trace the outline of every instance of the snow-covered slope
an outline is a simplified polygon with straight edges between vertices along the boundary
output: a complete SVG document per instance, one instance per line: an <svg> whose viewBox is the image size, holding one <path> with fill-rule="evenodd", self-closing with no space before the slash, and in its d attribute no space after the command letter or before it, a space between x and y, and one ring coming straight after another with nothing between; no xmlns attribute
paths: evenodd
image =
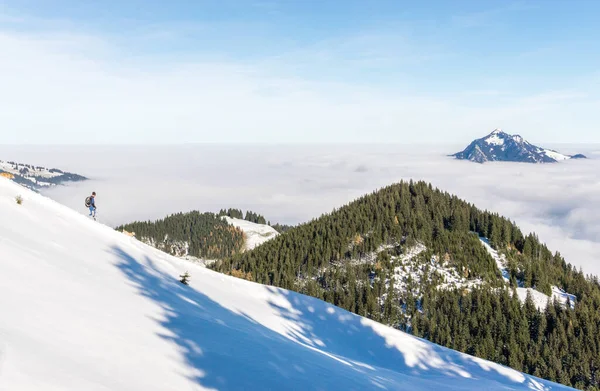
<svg viewBox="0 0 600 391"><path fill-rule="evenodd" d="M250 250L263 243L275 237L279 234L275 229L268 225L258 224L248 221L224 216L223 218L230 224L242 230L246 236L245 241L245 249Z"/></svg>
<svg viewBox="0 0 600 391"><path fill-rule="evenodd" d="M517 294L521 302L525 303L527 296L528 292L531 294L534 304L539 310L543 311L547 306L549 301L556 299L562 306L566 307L568 302L572 310L575 306L576 300L576 296L571 294L566 293L562 290L556 286L552 286L552 297L549 296L532 288L526 288L522 287L516 288Z"/></svg>
<svg viewBox="0 0 600 391"><path fill-rule="evenodd" d="M518 390L568 389L495 364L446 349L352 314L321 301L294 293L219 274L195 264L170 256L0 177L0 390L112 390L261 390L357 390L376 389L399 390ZM192 274L189 287L179 283L177 277L187 270ZM23 205L17 205L14 197L23 195Z"/></svg>
<svg viewBox="0 0 600 391"><path fill-rule="evenodd" d="M459 159L468 160L480 163L491 161L506 161L536 163L551 163L571 159L581 159L586 157L580 154L572 156L561 154L553 150L541 148L531 144L518 135L511 135L504 132L500 129L496 129L485 137L475 140L461 152L451 155Z"/></svg>

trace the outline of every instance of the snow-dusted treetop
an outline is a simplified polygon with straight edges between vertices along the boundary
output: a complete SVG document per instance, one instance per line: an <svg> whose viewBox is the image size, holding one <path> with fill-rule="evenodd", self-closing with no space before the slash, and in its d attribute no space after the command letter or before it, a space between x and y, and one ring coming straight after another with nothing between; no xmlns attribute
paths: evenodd
<svg viewBox="0 0 600 391"><path fill-rule="evenodd" d="M170 256L5 179L0 177L0 341L0 386L6 390L104 390L123 391L287 389L392 390L559 390L568 388L523 374L511 369L444 348L347 312L317 299L223 275L186 261ZM187 270L190 274L189 287L177 281ZM20 194L24 202L19 206L14 199Z"/></svg>

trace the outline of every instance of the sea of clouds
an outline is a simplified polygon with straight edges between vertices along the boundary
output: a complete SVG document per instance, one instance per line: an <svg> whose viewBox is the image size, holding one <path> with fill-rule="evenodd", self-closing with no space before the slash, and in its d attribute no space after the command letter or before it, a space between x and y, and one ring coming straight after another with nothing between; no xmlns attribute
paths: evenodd
<svg viewBox="0 0 600 391"><path fill-rule="evenodd" d="M336 145L269 146L247 145L115 146L0 146L0 159L55 167L87 176L92 180L43 191L46 195L85 214L84 197L93 191L97 192L98 215L101 222L111 226L135 220L157 219L171 213L190 210L211 211L232 207L258 212L272 222L294 224L307 221L379 188L404 179L425 180L482 208L497 212L512 219L526 232L535 231L553 251L558 251L571 263L589 273L600 275L600 146L561 146L560 151L566 153L584 152L592 159L549 164L487 163L482 165L450 158L445 155L460 150L460 146L436 145Z"/></svg>

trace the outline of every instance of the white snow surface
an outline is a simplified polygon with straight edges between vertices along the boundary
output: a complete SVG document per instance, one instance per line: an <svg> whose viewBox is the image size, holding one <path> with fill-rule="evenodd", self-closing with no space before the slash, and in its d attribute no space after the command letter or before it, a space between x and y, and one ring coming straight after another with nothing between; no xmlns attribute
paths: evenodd
<svg viewBox="0 0 600 391"><path fill-rule="evenodd" d="M536 290L531 288L526 288L520 287L516 288L517 294L521 302L525 303L527 296L528 292L530 292L533 300L534 304L538 310L542 311L546 308L549 298L550 297Z"/></svg>
<svg viewBox="0 0 600 391"><path fill-rule="evenodd" d="M555 151L546 149L544 149L543 152L545 155L557 161L561 161L570 159L570 157L559 153Z"/></svg>
<svg viewBox="0 0 600 391"><path fill-rule="evenodd" d="M502 138L500 138L496 132L494 132L484 140L487 144L501 146L499 145L503 145L505 140Z"/></svg>
<svg viewBox="0 0 600 391"><path fill-rule="evenodd" d="M565 308L570 299L570 308L573 310L576 302L576 296L565 292L556 286L552 286L552 295L551 297L534 289L530 288L523 288L521 287L517 288L517 293L520 300L524 303L526 299L528 290L531 292L533 301L536 307L541 311L545 310L546 307L549 301L555 299Z"/></svg>
<svg viewBox="0 0 600 391"><path fill-rule="evenodd" d="M504 367L441 347L353 314L316 299L220 274L162 252L1 177L0 179L0 390L101 390L124 391L285 389L290 390L432 390L551 390L570 389ZM178 277L187 270L191 276L189 287L179 283ZM14 197L22 194L23 204L18 206Z"/></svg>
<svg viewBox="0 0 600 391"><path fill-rule="evenodd" d="M275 229L268 225L258 224L248 221L224 216L223 218L230 224L242 230L246 234L245 250L250 250L263 243L275 237L279 234Z"/></svg>
<svg viewBox="0 0 600 391"><path fill-rule="evenodd" d="M559 303L563 304L565 307L570 301L570 306L573 310L577 299L575 295L568 293L561 289L555 286L552 286L552 299L556 298L557 299Z"/></svg>

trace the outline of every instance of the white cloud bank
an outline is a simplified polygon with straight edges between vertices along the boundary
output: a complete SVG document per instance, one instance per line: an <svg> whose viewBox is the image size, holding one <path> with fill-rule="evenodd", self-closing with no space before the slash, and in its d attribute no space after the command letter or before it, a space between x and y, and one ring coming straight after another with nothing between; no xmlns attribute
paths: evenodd
<svg viewBox="0 0 600 391"><path fill-rule="evenodd" d="M481 165L449 158L444 155L456 151L458 147L324 145L318 146L246 146L190 145L191 146L46 147L21 146L0 147L0 159L12 159L43 165L55 166L91 177L91 181L50 190L47 195L86 214L83 202L85 195L96 190L99 216L104 223L114 226L123 222L160 218L170 213L195 209L202 211L217 211L221 208L234 207L253 210L264 215L273 222L296 223L310 220L364 194L402 179L425 180L482 208L497 212L514 220L526 232L535 231L553 251L559 251L571 263L589 273L600 274L600 148L573 147L560 150L565 153L586 152L592 159L545 165L498 163Z"/></svg>

